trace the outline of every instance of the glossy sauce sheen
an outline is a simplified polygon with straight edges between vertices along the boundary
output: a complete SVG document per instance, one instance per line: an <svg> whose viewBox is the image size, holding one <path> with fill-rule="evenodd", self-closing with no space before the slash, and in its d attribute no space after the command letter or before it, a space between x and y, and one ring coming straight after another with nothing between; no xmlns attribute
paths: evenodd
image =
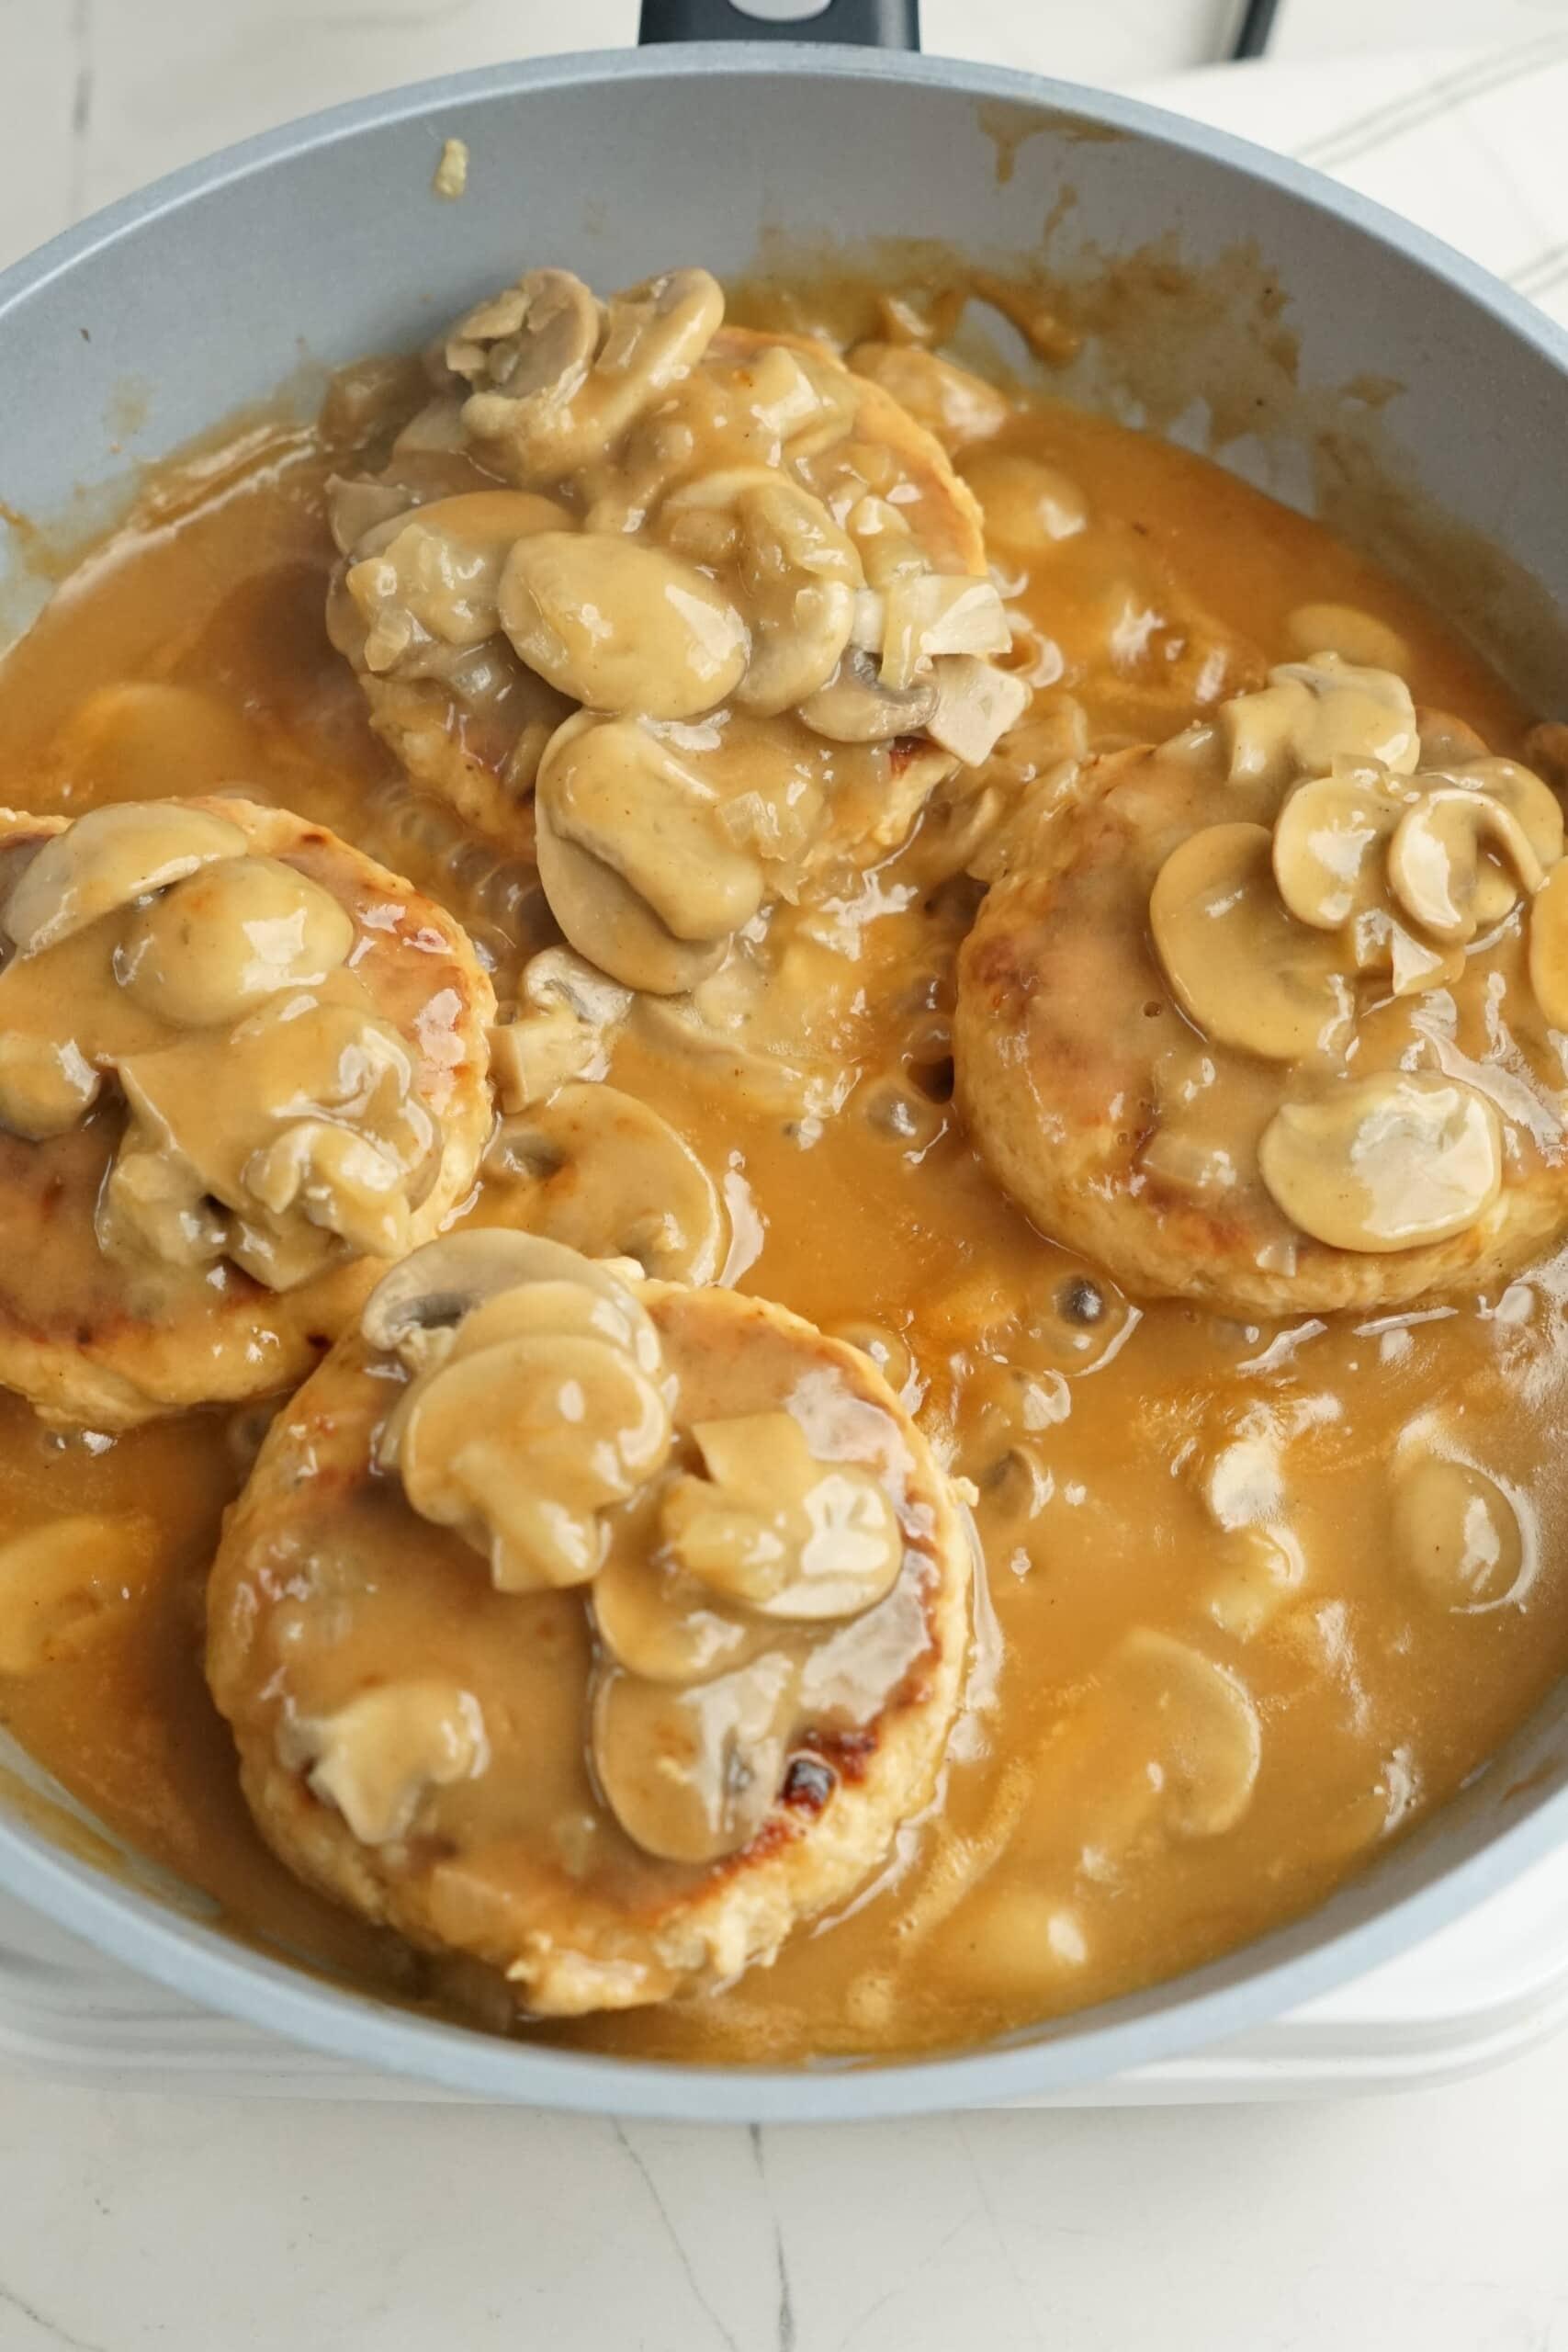
<svg viewBox="0 0 1568 2352"><path fill-rule="evenodd" d="M976 894L930 888L930 845L919 839L880 872L842 1021L863 1075L846 1104L809 1136L634 1026L608 1075L664 1111L721 1183L757 1250L740 1282L853 1339L874 1328L907 1351L925 1426L976 1485L1000 1657L955 1742L943 1806L853 1909L720 1997L550 2030L552 2038L602 2050L750 2061L950 2044L1110 1996L1205 1959L1307 1905L1473 1770L1568 1666L1568 1532L1555 1479L1568 1419L1561 1266L1479 1302L1358 1325L1240 1326L1176 1304L1133 1313L1008 1205L956 1127L943 1060L953 957ZM257 427L225 456L160 482L142 518L79 574L0 672L0 799L43 812L243 781L346 835L449 903L495 956L502 992L523 948L549 936L525 875L456 845L454 822L412 799L367 729L356 684L321 625L332 551L321 514L323 479L345 456L309 432ZM201 1679L202 1577L258 1424L209 1414L106 1442L51 1434L12 1400L0 1401L0 1536L70 1513L137 1514L150 1571L82 1637L44 1644L31 1672L0 1675L0 1721L127 1842L213 1893L236 1928L417 2000L452 1994L402 1947L308 1895L264 1849L242 1803L231 1746ZM1096 741L1158 740L1185 725L1204 641L1242 640L1261 662L1294 657L1287 615L1314 602L1359 605L1405 639L1411 688L1517 755L1528 715L1427 609L1326 534L1194 458L1055 405L1036 404L993 443L1055 466L1088 501L1089 527L1042 550L992 549L1035 618L1034 679L1080 695ZM1260 1724L1256 1792L1235 1826L1201 1837L1171 1832L1148 1792L1182 1775L1125 1664L1133 1628L1194 1645L1247 1690ZM1390 1468L1401 1431L1434 1414L1446 1451L1490 1475L1516 1502L1523 1564L1502 1601L1459 1611L1438 1607L1398 1552ZM1232 1468L1266 1462L1300 1580L1257 1611L1257 1552L1206 1498ZM196 686L207 701L94 700L125 681Z"/></svg>

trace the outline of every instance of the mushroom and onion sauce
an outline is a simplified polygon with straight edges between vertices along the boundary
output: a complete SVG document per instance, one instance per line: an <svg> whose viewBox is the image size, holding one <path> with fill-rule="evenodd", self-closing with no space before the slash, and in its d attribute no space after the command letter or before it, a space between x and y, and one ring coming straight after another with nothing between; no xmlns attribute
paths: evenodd
<svg viewBox="0 0 1568 2352"><path fill-rule="evenodd" d="M412 1253L371 1295L358 1342L340 1347L279 1417L225 1534L209 1588L209 1679L238 1741L246 1795L271 1842L304 1876L440 1955L469 1955L534 2017L629 2007L731 1980L881 1868L902 1823L930 1805L962 1693L971 1568L968 1530L928 1442L865 1355L777 1306L719 1285L651 1281L633 1260L587 1256L535 1233L470 1227Z"/></svg>
<svg viewBox="0 0 1568 2352"><path fill-rule="evenodd" d="M542 268L467 313L423 360L349 370L312 430L261 424L156 481L111 554L73 574L0 671L0 745L20 857L4 844L0 1182L33 1319L60 1249L28 1155L76 1153L70 1265L93 1268L93 1316L51 1333L73 1365L112 1320L119 1378L157 1361L160 1417L0 1408L0 1719L126 1840L213 1892L235 1924L381 1986L596 2048L737 2061L940 2046L1093 2001L1209 1957L1311 1903L1474 1772L1568 1665L1563 1443L1568 731L1527 711L1424 603L1327 533L1191 455L974 373L948 347L964 287L751 289L739 317L699 269L610 297ZM381 933L322 866L268 836L99 898L69 873L83 927L55 939L24 891L59 826L188 827L197 806L216 824L277 820L417 885L476 957L464 1018L494 989L483 1121L429 1238L415 1086L363 1098L392 1226L293 1211L322 1181L309 1138L273 1149L227 1041L299 989L409 1038L414 1007L376 998ZM272 1330L321 1283L350 1285L276 1379L203 1386L214 1345L107 1306L134 1256L140 1284L243 1287ZM274 1292L235 1253L253 1228L348 1261ZM139 1073L186 1056L214 1114L201 1128ZM96 975L63 1026L42 958Z"/></svg>
<svg viewBox="0 0 1568 2352"><path fill-rule="evenodd" d="M437 1228L472 1185L491 1121L487 1033L495 1007L492 988L455 922L341 839L246 797L235 797L116 801L65 817L0 813L0 1204L10 1244L0 1277L0 1376L52 1422L115 1429L186 1407L270 1394L307 1372L354 1313L376 1271Z"/></svg>

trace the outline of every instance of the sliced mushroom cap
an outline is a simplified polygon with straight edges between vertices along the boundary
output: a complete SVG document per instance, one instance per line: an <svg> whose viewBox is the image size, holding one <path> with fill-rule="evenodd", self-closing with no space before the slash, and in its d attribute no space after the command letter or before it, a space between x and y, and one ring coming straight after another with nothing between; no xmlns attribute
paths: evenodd
<svg viewBox="0 0 1568 2352"><path fill-rule="evenodd" d="M1397 789L1381 768L1346 764L1338 772L1303 781L1292 791L1274 825L1272 864L1280 896L1297 921L1320 930L1337 930L1360 912L1382 902L1385 845L1412 803L1409 791Z"/></svg>
<svg viewBox="0 0 1568 2352"><path fill-rule="evenodd" d="M774 1802L782 1778L797 1675L794 1661L772 1652L730 1673L692 1687L677 1689L611 1670L599 1682L592 1707L591 1747L595 1774L609 1806L632 1841L660 1859L693 1864L713 1861L745 1847L761 1826Z"/></svg>
<svg viewBox="0 0 1568 2352"><path fill-rule="evenodd" d="M0 1545L0 1675L30 1673L81 1656L119 1615L144 1596L158 1555L152 1521L134 1511L111 1517L85 1513L52 1520L7 1537Z"/></svg>
<svg viewBox="0 0 1568 2352"><path fill-rule="evenodd" d="M1192 1646L1152 1627L1136 1627L1124 1638L1109 1668L1119 1699L1142 1727L1151 1764L1158 1766L1159 1808L1164 1824L1178 1836L1193 1838L1222 1835L1237 1825L1250 1803L1261 1760L1261 1733L1257 1709L1241 1681Z"/></svg>
<svg viewBox="0 0 1568 2352"><path fill-rule="evenodd" d="M1058 543L1083 531L1089 520L1089 505L1080 489L1058 469L1020 452L984 448L965 463L963 472L984 511L987 541L1028 556L1048 554Z"/></svg>
<svg viewBox="0 0 1568 2352"><path fill-rule="evenodd" d="M864 580L856 548L818 500L795 481L768 468L724 469L677 490L665 503L660 525L674 542L715 517L730 524L724 556L733 562L751 637L750 658L735 690L737 701L761 715L776 715L805 700L827 684L849 641L856 593Z"/></svg>
<svg viewBox="0 0 1568 2352"><path fill-rule="evenodd" d="M1529 967L1531 989L1546 1023L1553 1029L1568 1035L1568 861L1559 861L1551 870L1532 901L1529 913Z"/></svg>
<svg viewBox="0 0 1568 2352"><path fill-rule="evenodd" d="M0 1030L0 1129L34 1142L70 1131L82 1119L96 1099L102 1084L101 1075L73 1040L35 1035L23 1029Z"/></svg>
<svg viewBox="0 0 1568 2352"><path fill-rule="evenodd" d="M1406 813L1393 835L1387 858L1390 890L1406 914L1433 938L1449 944L1466 944L1487 921L1498 921L1516 901L1520 889L1532 894L1543 877L1543 868L1518 818L1489 794L1453 786L1430 791Z"/></svg>
<svg viewBox="0 0 1568 2352"><path fill-rule="evenodd" d="M291 1286L344 1246L356 1253L397 1257L406 1248L410 1216L435 1177L441 1130L420 1093L417 1056L400 1032L355 1003L283 989L233 1026L220 1057L199 1036L120 1057L118 1073L133 1117L126 1146L162 1151L205 1194L232 1212L229 1255L275 1290Z"/></svg>
<svg viewBox="0 0 1568 2352"><path fill-rule="evenodd" d="M554 501L524 491L491 490L436 499L369 530L344 576L344 588L364 626L363 663L377 675L395 671L422 674L423 665L411 659L430 640L453 649L474 650L494 635L499 626L498 595L504 569L516 544L538 534L558 535L570 516Z"/></svg>
<svg viewBox="0 0 1568 2352"><path fill-rule="evenodd" d="M633 719L598 720L584 713L558 729L541 764L537 790L539 873L553 911L572 944L629 986L651 985L605 959L605 933L582 935L557 898L561 865L552 854L557 844L574 847L619 877L666 933L702 948L725 938L759 910L765 888L761 860L736 842L716 792L694 756L682 757L653 730Z"/></svg>
<svg viewBox="0 0 1568 2352"><path fill-rule="evenodd" d="M1310 666L1326 651L1350 664L1404 674L1410 664L1410 648L1399 632L1365 609L1337 603L1315 602L1294 608L1286 618L1285 634L1292 652Z"/></svg>
<svg viewBox="0 0 1568 2352"><path fill-rule="evenodd" d="M120 1148L99 1195L95 1216L96 1238L106 1257L133 1261L141 1256L186 1269L214 1264L223 1256L231 1238L231 1222L205 1193L198 1173L180 1157L132 1134ZM323 1268L333 1254L329 1238L319 1234L309 1262L296 1269L299 1280ZM280 1278L273 1287L289 1286Z"/></svg>
<svg viewBox="0 0 1568 2352"><path fill-rule="evenodd" d="M569 942L626 988L657 995L682 995L717 970L728 952L728 937L694 942L676 938L633 887L611 865L558 833L546 808L537 809L536 852L541 880L551 911Z"/></svg>
<svg viewBox="0 0 1568 2352"><path fill-rule="evenodd" d="M109 911L178 881L212 861L243 856L249 844L238 826L209 811L171 802L120 802L91 810L43 844L18 879L3 913L4 928L20 955L31 955L69 937Z"/></svg>
<svg viewBox="0 0 1568 2352"><path fill-rule="evenodd" d="M1419 770L1450 769L1487 758L1487 745L1474 729L1453 713L1424 705L1416 709L1420 738Z"/></svg>
<svg viewBox="0 0 1568 2352"><path fill-rule="evenodd" d="M807 1622L856 1616L887 1596L897 1579L903 1558L903 1536L896 1510L876 1475L858 1463L818 1460L802 1428L790 1413L779 1410L699 1423L692 1430L707 1476L680 1476L667 1493L660 1513L661 1539L678 1566L731 1601L768 1617Z"/></svg>
<svg viewBox="0 0 1568 2352"><path fill-rule="evenodd" d="M1231 781L1264 786L1279 786L1300 775L1329 773L1336 758L1377 759L1398 775L1414 772L1420 752L1415 706L1404 680L1387 671L1359 668L1327 653L1318 662L1276 666L1265 689L1225 701L1218 716L1229 750Z"/></svg>
<svg viewBox="0 0 1568 2352"><path fill-rule="evenodd" d="M614 1256L634 1260L650 1277L701 1284L715 1280L728 1247L728 1222L714 1183L694 1151L658 1111L609 1085L569 1082L531 1111L502 1121L486 1162L487 1170L527 1186L516 1212L526 1227L592 1257Z"/></svg>
<svg viewBox="0 0 1568 2352"><path fill-rule="evenodd" d="M670 1408L663 1385L638 1366L633 1348L607 1336L534 1332L464 1351L461 1329L453 1350L415 1380L383 1430L380 1459L399 1473L408 1502L421 1517L455 1530L489 1562L496 1589L517 1593L590 1582L604 1563L609 1536L599 1514L629 1498L662 1466L671 1442Z"/></svg>
<svg viewBox="0 0 1568 2352"><path fill-rule="evenodd" d="M137 1002L178 1027L202 1027L235 1022L264 998L288 985L318 983L347 960L356 938L354 919L333 896L307 876L278 859L248 856L214 862L175 886L132 918L116 956L117 977Z"/></svg>
<svg viewBox="0 0 1568 2352"><path fill-rule="evenodd" d="M584 1259L579 1252L543 1236L486 1227L449 1233L412 1252L382 1278L365 1305L359 1328L367 1345L396 1356L418 1372L447 1351L462 1320L492 1298L523 1286L564 1283L588 1288L630 1316L637 1363L644 1371L658 1371L659 1346L637 1305L613 1270Z"/></svg>
<svg viewBox="0 0 1568 2352"><path fill-rule="evenodd" d="M1484 756L1453 763L1426 782L1429 791L1448 784L1480 793L1516 818L1541 870L1551 867L1564 854L1563 814L1555 792L1538 775L1510 760ZM1473 906L1479 930L1488 930L1508 913L1519 896L1515 862L1492 854L1482 857L1475 885Z"/></svg>
<svg viewBox="0 0 1568 2352"><path fill-rule="evenodd" d="M849 743L885 741L922 730L931 722L938 707L938 675L896 692L881 684L877 657L858 647L849 646L827 682L801 703L798 715L807 726L829 740Z"/></svg>
<svg viewBox="0 0 1568 2352"><path fill-rule="evenodd" d="M777 1640L776 1630L749 1611L726 1608L711 1587L669 1562L650 1559L640 1544L624 1541L615 1545L592 1586L591 1602L596 1632L611 1660L629 1674L655 1682L684 1684L699 1683L749 1663Z"/></svg>
<svg viewBox="0 0 1568 2352"><path fill-rule="evenodd" d="M463 423L477 440L491 445L495 460L514 481L548 484L613 451L648 407L699 362L723 317L724 297L716 280L704 269L682 269L656 277L611 297L605 308L603 340L585 371L536 384L521 377L513 387L477 389L463 405Z"/></svg>
<svg viewBox="0 0 1568 2352"><path fill-rule="evenodd" d="M370 532L404 514L418 503L417 492L405 483L335 475L329 476L324 490L329 527L339 553L349 557Z"/></svg>
<svg viewBox="0 0 1568 2352"><path fill-rule="evenodd" d="M408 457L424 461L471 462L468 435L463 422L464 401L461 394L439 394L425 403L398 432L392 445L392 458L400 465Z"/></svg>
<svg viewBox="0 0 1568 2352"><path fill-rule="evenodd" d="M1296 922L1281 904L1273 881L1271 834L1262 825L1224 824L1193 834L1166 859L1150 898L1150 927L1161 964L1178 1001L1209 1038L1270 1059L1289 1061L1336 1050L1348 1035L1354 1007L1335 940Z"/></svg>
<svg viewBox="0 0 1568 2352"><path fill-rule="evenodd" d="M710 710L731 695L746 669L749 639L740 615L710 578L662 549L615 535L550 530L517 543L505 565L498 597L501 624L521 659L562 693L595 711L644 713L660 719L682 719Z"/></svg>
<svg viewBox="0 0 1568 2352"><path fill-rule="evenodd" d="M1466 1463L1427 1454L1404 1469L1395 1480L1392 1507L1393 1541L1400 1565L1437 1606L1446 1611L1467 1612L1494 1606L1510 1596L1518 1585L1525 1556L1523 1533L1515 1506L1495 1480Z"/></svg>
<svg viewBox="0 0 1568 2352"><path fill-rule="evenodd" d="M602 322L600 304L582 280L564 270L546 268L527 273L519 282L471 308L450 330L444 347L446 368L468 382L520 399L542 393L567 399L585 377L599 343Z"/></svg>
<svg viewBox="0 0 1568 2352"><path fill-rule="evenodd" d="M1283 1104L1264 1131L1258 1146L1259 1173L1274 1203L1300 1229L1330 1247L1360 1252L1395 1251L1438 1242L1467 1230L1491 1207L1502 1186L1503 1159L1499 1118L1492 1104L1473 1089L1434 1073L1390 1071L1338 1082L1313 1101Z"/></svg>
<svg viewBox="0 0 1568 2352"><path fill-rule="evenodd" d="M429 1791L479 1777L489 1768L489 1747L481 1709L473 1695L446 1681L422 1679L390 1683L368 1690L328 1716L289 1717L279 1726L279 1758L292 1769L303 1769L313 1793L341 1812L352 1834L364 1844L378 1847L407 1836Z"/></svg>
<svg viewBox="0 0 1568 2352"><path fill-rule="evenodd" d="M1209 1617L1224 1631L1241 1642L1254 1639L1269 1625L1305 1580L1308 1566L1300 1542L1288 1527L1254 1524L1231 1530L1220 1549L1222 1565L1209 1590L1206 1605Z"/></svg>
<svg viewBox="0 0 1568 2352"><path fill-rule="evenodd" d="M244 1192L281 1225L293 1214L323 1232L338 1236L356 1256L394 1257L407 1246L410 1201L405 1158L376 1137L327 1118L296 1118L274 1139L258 1148L243 1164Z"/></svg>

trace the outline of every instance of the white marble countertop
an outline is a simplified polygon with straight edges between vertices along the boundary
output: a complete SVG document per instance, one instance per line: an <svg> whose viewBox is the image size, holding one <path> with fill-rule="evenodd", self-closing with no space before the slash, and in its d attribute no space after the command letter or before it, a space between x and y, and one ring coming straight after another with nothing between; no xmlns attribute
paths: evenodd
<svg viewBox="0 0 1568 2352"><path fill-rule="evenodd" d="M0 2352L483 2352L489 2346L592 2352L1568 2352L1568 2038L1457 2087L1352 2104L1000 2114L840 2131L702 2132L458 2108L242 2102L87 2091L0 2078ZM156 173L244 133L356 92L509 56L628 40L637 0L0 0L0 263ZM1227 0L924 0L927 46L1092 80L1131 83L1216 57L1240 10ZM1568 22L1567 0L1285 0L1276 49L1294 56L1524 37Z"/></svg>

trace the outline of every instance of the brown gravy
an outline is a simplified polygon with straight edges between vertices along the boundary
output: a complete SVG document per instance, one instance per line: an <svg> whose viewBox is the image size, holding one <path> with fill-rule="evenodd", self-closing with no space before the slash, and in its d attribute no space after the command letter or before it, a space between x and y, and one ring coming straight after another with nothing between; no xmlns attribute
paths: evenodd
<svg viewBox="0 0 1568 2352"><path fill-rule="evenodd" d="M1568 1527L1551 1471L1568 1431L1562 1264L1484 1300L1351 1325L1238 1326L1179 1305L1127 1313L1082 1265L1038 1238L983 1172L945 1100L942 1044L953 956L972 899L923 887L919 838L878 873L880 911L863 922L855 1039L868 1075L809 1145L679 1053L632 1036L616 1049L612 1082L659 1105L750 1215L758 1250L741 1283L852 1337L874 1328L908 1351L926 1427L979 1487L998 1664L954 1747L943 1808L846 1917L807 1935L722 1997L549 2030L551 2040L629 2053L755 2062L956 2044L1113 1995L1209 1958L1304 1907L1468 1777L1568 1667ZM331 550L321 509L331 433L254 429L228 462L167 475L139 516L74 577L0 671L0 798L42 812L243 780L405 871L474 923L506 978L536 940L536 898L404 788L367 729L355 683L321 630ZM0 1724L128 1843L213 1894L236 1929L413 1999L441 2000L423 1962L307 1894L263 1848L240 1799L230 1741L201 1679L202 1588L221 1511L244 1476L247 1427L210 1413L107 1441L54 1434L0 1399L0 1537L68 1513L141 1514L156 1570L85 1640L0 1680ZM1088 502L1089 526L1030 566L999 550L1036 622L1039 708L1057 683L1083 700L1097 741L1171 734L1192 709L1183 649L1209 629L1286 660L1288 614L1314 602L1361 606L1404 639L1411 689L1517 754L1528 714L1427 608L1331 536L1194 457L1048 401L1028 401L998 443L1056 467ZM1196 1644L1246 1686L1262 1726L1256 1793L1238 1823L1213 1836L1121 1835L1158 1740L1117 1679L1117 1646L1133 1627ZM1396 1558L1388 1469L1399 1432L1426 1414L1517 1502L1525 1558L1508 1598L1464 1611L1439 1608ZM1263 1601L1205 1496L1225 1450L1279 1481L1299 1550L1299 1581ZM915 1135L877 1117L879 1073L924 1102ZM179 706L124 692L148 681L197 690ZM1032 1487L1003 1458L1021 1437L1034 1453Z"/></svg>

